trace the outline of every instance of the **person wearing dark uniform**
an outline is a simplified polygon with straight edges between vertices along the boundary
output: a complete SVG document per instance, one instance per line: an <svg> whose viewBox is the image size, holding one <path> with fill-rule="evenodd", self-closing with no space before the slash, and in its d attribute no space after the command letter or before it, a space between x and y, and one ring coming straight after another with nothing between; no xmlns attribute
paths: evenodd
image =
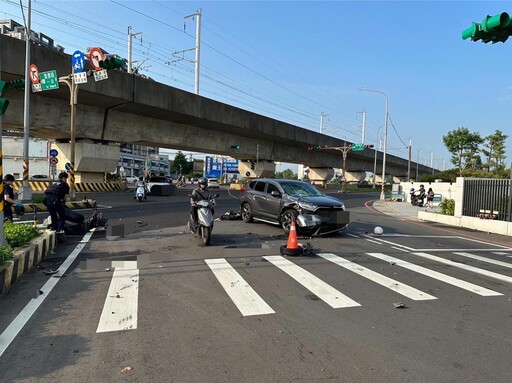
<svg viewBox="0 0 512 383"><path fill-rule="evenodd" d="M198 208L196 202L202 200L207 200L210 194L207 188L208 182L206 178L200 177L198 183L198 188L194 189L191 195L190 201L191 207L191 213L193 220L194 228L198 222Z"/></svg>
<svg viewBox="0 0 512 383"><path fill-rule="evenodd" d="M63 232L65 221L65 202L70 190L68 183L67 185L68 174L62 171L59 175L59 182L50 184L45 192L45 202L51 217L51 228L59 233Z"/></svg>
<svg viewBox="0 0 512 383"><path fill-rule="evenodd" d="M4 221L8 220L12 222L13 220L12 206L16 204L18 206L23 205L19 202L15 202L14 189L11 187L15 180L14 176L10 174L6 174L3 180L4 194L3 196L4 200Z"/></svg>

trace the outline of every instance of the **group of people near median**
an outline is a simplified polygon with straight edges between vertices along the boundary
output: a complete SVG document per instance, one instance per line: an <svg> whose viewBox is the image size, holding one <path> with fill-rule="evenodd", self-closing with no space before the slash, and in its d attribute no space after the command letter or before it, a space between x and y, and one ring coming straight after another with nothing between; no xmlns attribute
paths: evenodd
<svg viewBox="0 0 512 383"><path fill-rule="evenodd" d="M68 176L67 172L61 172L58 177L59 182L54 183L50 183L45 192L45 196L43 202L47 207L51 218L51 229L56 231L58 233L64 233L65 215L65 203L68 197L70 189L67 183ZM6 174L3 179L3 186L4 190L3 194L4 202L4 221L6 220L12 222L13 220L12 206L22 207L24 204L16 200L14 190L12 186L15 180L14 176L11 174Z"/></svg>
<svg viewBox="0 0 512 383"><path fill-rule="evenodd" d="M434 193L432 188L430 188L426 192L423 184L421 184L417 192L413 187L410 191L411 200L411 204L422 207L422 206L426 206L424 204L425 197L427 201L427 207L429 208L433 208Z"/></svg>

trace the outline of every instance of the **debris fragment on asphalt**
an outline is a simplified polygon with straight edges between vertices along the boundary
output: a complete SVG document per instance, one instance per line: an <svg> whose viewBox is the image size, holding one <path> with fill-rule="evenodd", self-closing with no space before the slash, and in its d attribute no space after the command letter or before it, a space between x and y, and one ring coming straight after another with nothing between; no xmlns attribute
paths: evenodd
<svg viewBox="0 0 512 383"><path fill-rule="evenodd" d="M390 261L389 264L391 265L395 265L396 263L392 261Z"/></svg>
<svg viewBox="0 0 512 383"><path fill-rule="evenodd" d="M106 272L110 271L110 268L105 268L105 271L108 271Z"/></svg>
<svg viewBox="0 0 512 383"><path fill-rule="evenodd" d="M58 273L58 270L54 270L48 269L50 270L46 270L45 269L44 274L48 275L52 275Z"/></svg>
<svg viewBox="0 0 512 383"><path fill-rule="evenodd" d="M394 307L397 308L405 308L405 304L401 302L396 302L398 303L393 303Z"/></svg>
<svg viewBox="0 0 512 383"><path fill-rule="evenodd" d="M128 366L124 368L123 367L122 372L128 372L132 370L133 370L133 368Z"/></svg>

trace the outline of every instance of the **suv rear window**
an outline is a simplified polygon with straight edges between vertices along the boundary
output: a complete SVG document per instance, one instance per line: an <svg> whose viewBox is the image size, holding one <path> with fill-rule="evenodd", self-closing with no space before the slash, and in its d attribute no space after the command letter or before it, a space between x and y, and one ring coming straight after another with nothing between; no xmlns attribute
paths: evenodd
<svg viewBox="0 0 512 383"><path fill-rule="evenodd" d="M150 182L161 182L166 183L168 182L166 178L164 177L151 177L149 181Z"/></svg>

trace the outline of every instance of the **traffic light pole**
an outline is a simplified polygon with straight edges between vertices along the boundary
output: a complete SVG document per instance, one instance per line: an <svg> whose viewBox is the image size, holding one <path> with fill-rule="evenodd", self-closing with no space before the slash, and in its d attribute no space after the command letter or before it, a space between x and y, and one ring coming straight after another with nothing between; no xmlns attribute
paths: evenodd
<svg viewBox="0 0 512 383"><path fill-rule="evenodd" d="M69 171L69 175L70 197L71 201L75 199L75 132L75 116L77 100L78 88L79 84L75 84L73 73L69 75L59 78L59 82L64 83L69 87L70 91L70 105L71 109L70 116L71 114L70 129L70 162L71 166Z"/></svg>
<svg viewBox="0 0 512 383"><path fill-rule="evenodd" d="M6 245L7 243L5 239L4 230L4 209L5 205L3 196L4 192L3 187L3 158L2 145L3 125L2 127L3 120L3 116L4 115L0 114L0 192L1 196L0 201L0 245ZM0 80L1 78L1 54L0 56Z"/></svg>
<svg viewBox="0 0 512 383"><path fill-rule="evenodd" d="M346 162L347 156L349 151L353 149L353 146L344 144L343 146L339 147L326 147L328 146L317 147L317 149L324 150L336 150L341 151L343 155L342 174L342 184L338 192L344 192L345 188L345 184L346 180L345 176L346 166Z"/></svg>

